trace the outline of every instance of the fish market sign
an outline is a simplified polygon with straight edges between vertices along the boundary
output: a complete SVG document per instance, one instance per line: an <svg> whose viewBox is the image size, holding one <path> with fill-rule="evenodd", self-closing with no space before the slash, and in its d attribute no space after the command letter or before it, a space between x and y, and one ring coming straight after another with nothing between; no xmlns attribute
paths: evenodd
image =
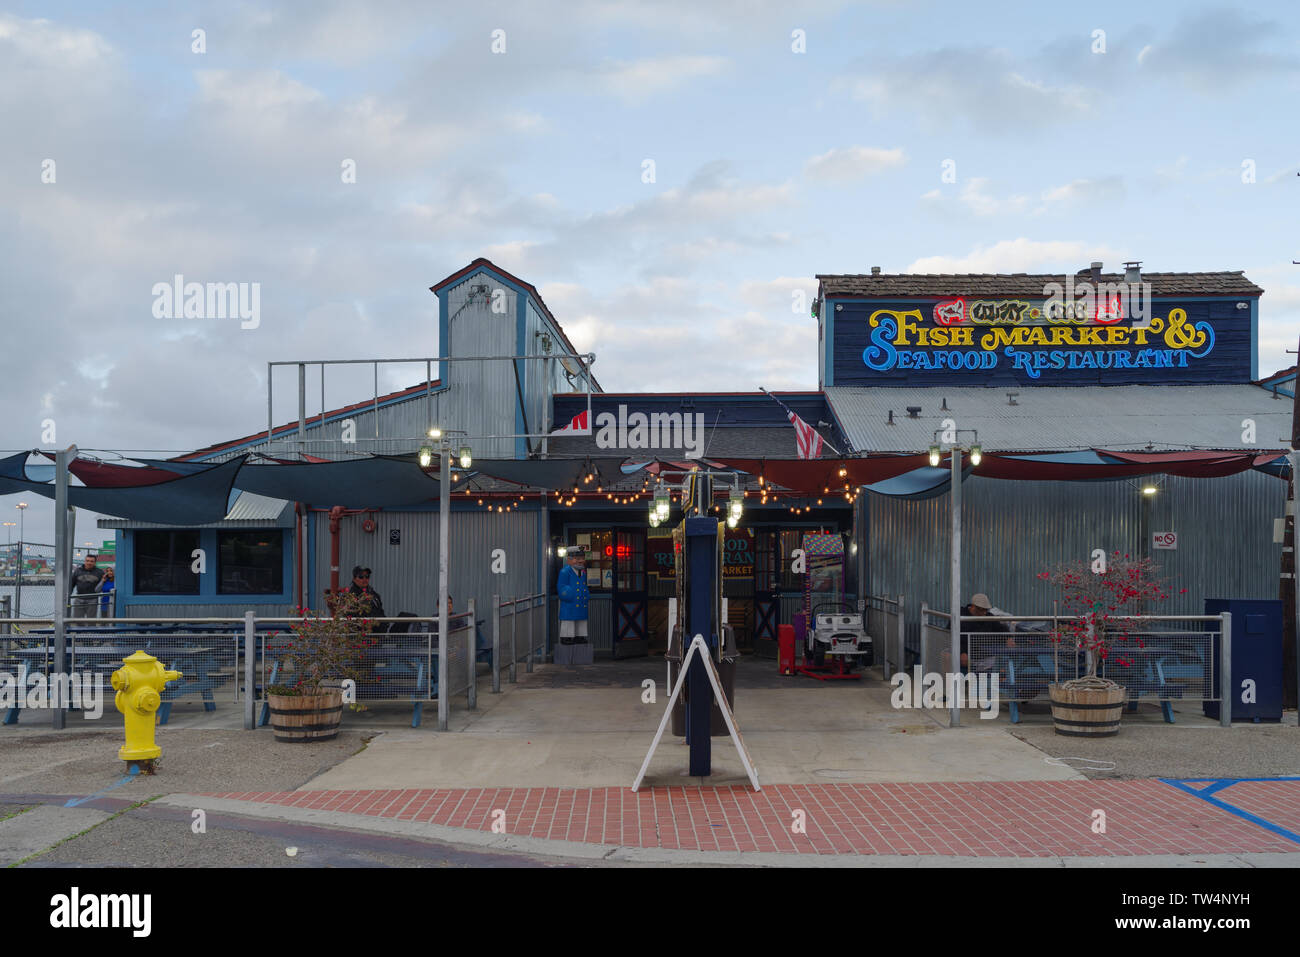
<svg viewBox="0 0 1300 957"><path fill-rule="evenodd" d="M1032 380L1060 370L1134 370L1183 369L1212 353L1216 333L1209 321L1189 321L1185 308L1170 308L1166 316L1149 316L1146 321L1121 325L1122 320L1138 318L1133 300L1117 295L1113 298L1103 297L1090 302L1050 297L1040 304L1021 300L946 300L933 306L934 325L927 324L922 309L879 308L868 315L868 342L861 359L870 371L971 371L1006 369Z"/></svg>

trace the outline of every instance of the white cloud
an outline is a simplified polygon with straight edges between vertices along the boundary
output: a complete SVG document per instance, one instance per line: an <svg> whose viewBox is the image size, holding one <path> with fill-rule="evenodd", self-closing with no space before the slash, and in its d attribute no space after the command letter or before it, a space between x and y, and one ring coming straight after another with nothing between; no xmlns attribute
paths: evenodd
<svg viewBox="0 0 1300 957"><path fill-rule="evenodd" d="M724 57L696 55L678 55L608 63L597 70L599 87L627 101L634 102L681 87L691 80L701 77L720 74L729 63Z"/></svg>
<svg viewBox="0 0 1300 957"><path fill-rule="evenodd" d="M810 179L826 182L850 182L884 170L903 166L906 161L902 148L889 149L859 146L843 148L836 148L808 160L804 167L804 174Z"/></svg>
<svg viewBox="0 0 1300 957"><path fill-rule="evenodd" d="M847 89L852 97L869 104L878 114L909 112L934 129L956 125L1004 129L1014 127L1022 130L1075 121L1092 113L1089 90L1077 85L1055 85L1025 76L1020 70L1024 66L1007 51L983 47L951 47L898 55L882 55L863 60L856 72L836 82L836 88Z"/></svg>
<svg viewBox="0 0 1300 957"><path fill-rule="evenodd" d="M1106 245L1063 240L1034 240L1023 238L1000 241L990 246L981 246L962 256L932 256L916 259L904 269L904 273L1001 273L1024 272L1074 272L1093 261L1121 262L1126 256Z"/></svg>
<svg viewBox="0 0 1300 957"><path fill-rule="evenodd" d="M44 19L25 20L8 14L0 14L0 48L9 47L9 56L64 70L74 70L95 64L109 55L113 49L104 38L90 30L65 28Z"/></svg>
<svg viewBox="0 0 1300 957"><path fill-rule="evenodd" d="M1118 176L1101 177L1074 180L1069 183L1043 191L1041 197L1045 205L1060 204L1082 204L1111 202L1122 197L1124 192L1122 181ZM1046 211L1045 206L1037 212Z"/></svg>

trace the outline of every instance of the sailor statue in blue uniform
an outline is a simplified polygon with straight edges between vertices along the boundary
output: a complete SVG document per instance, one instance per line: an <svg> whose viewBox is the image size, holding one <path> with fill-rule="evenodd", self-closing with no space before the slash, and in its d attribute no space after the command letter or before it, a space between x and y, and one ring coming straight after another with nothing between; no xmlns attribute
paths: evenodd
<svg viewBox="0 0 1300 957"><path fill-rule="evenodd" d="M571 547L567 553L567 564L559 573L557 588L560 601L559 618L561 643L566 645L587 644L588 590L585 566L585 551L579 547Z"/></svg>

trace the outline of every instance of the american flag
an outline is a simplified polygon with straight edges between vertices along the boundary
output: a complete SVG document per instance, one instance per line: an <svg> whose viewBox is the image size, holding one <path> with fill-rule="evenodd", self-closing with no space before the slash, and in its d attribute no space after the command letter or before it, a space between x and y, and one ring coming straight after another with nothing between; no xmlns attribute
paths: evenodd
<svg viewBox="0 0 1300 957"><path fill-rule="evenodd" d="M552 434L564 433L589 435L591 431L589 420L589 410L584 410L572 419L569 425L555 430Z"/></svg>
<svg viewBox="0 0 1300 957"><path fill-rule="evenodd" d="M820 457L823 446L823 440L819 433L792 411L787 410L788 416L796 431L796 442L799 459L815 459Z"/></svg>

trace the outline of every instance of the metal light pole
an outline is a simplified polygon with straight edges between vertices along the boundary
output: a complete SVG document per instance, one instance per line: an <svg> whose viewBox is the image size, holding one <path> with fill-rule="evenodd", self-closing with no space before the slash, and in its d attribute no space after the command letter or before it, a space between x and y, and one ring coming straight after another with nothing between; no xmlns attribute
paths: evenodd
<svg viewBox="0 0 1300 957"><path fill-rule="evenodd" d="M434 427L429 430L429 437L435 441L435 447L425 447L420 450L420 465L427 468L435 450L439 460L439 510L438 669L438 724L440 732L448 730L449 719L448 632L449 623L447 610L450 508L450 491L452 464L450 433L467 434L454 430L444 430ZM469 468L470 452L468 446L460 448L461 468ZM469 627L474 629L474 623L471 619Z"/></svg>
<svg viewBox="0 0 1300 957"><path fill-rule="evenodd" d="M438 724L440 732L448 730L449 717L448 668L448 622L447 605L448 582L450 498L449 494L450 454L445 442L439 444L439 582L438 633L439 638L438 659L439 666L438 707Z"/></svg>
<svg viewBox="0 0 1300 957"><path fill-rule="evenodd" d="M963 453L969 451L972 465L977 467L983 456L976 430L951 430L954 439L962 432L968 432L974 436L974 440L967 451L955 440L950 447L951 552L950 637L950 666L958 677L954 688L960 687L961 677L960 661L962 594L961 554L962 503L961 499ZM941 462L940 433L948 430L935 430L933 443L929 450L931 466L937 468ZM960 695L954 694L950 707L950 727L960 727Z"/></svg>
<svg viewBox="0 0 1300 957"><path fill-rule="evenodd" d="M15 578L14 607L13 618L21 618L21 597L22 577L24 562L24 513L28 507L28 503L20 502L15 507L19 512L20 516L19 525L20 530Z"/></svg>
<svg viewBox="0 0 1300 957"><path fill-rule="evenodd" d="M52 727L57 730L65 727L65 709L67 702L62 699L62 689L67 688L66 623L66 593L71 577L71 544L69 537L68 480L70 462L76 459L78 451L74 445L56 453L55 476L56 532L55 555L54 648L54 686L51 697L52 715Z"/></svg>
<svg viewBox="0 0 1300 957"><path fill-rule="evenodd" d="M961 529L962 449L955 445L951 450L951 581L950 609L951 657L952 666L957 674L961 674L960 656L961 604ZM961 711L958 696L954 694L954 700L950 702L950 726L955 728L960 726Z"/></svg>

